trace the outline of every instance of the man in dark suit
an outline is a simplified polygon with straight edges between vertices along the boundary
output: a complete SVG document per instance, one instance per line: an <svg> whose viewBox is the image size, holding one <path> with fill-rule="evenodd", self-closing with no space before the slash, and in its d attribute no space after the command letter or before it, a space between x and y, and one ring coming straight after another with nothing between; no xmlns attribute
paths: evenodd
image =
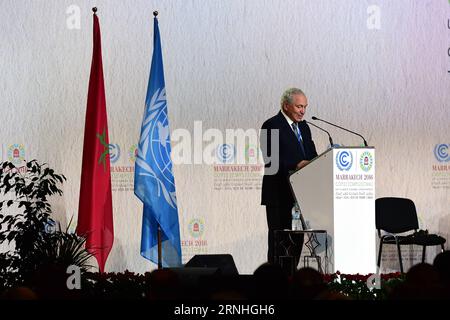
<svg viewBox="0 0 450 320"><path fill-rule="evenodd" d="M283 93L281 100L281 110L273 117L265 121L262 126L260 143L265 162L265 173L263 179L261 204L266 206L268 229L268 261L274 264L274 230L291 229L291 212L295 202L288 179L289 172L303 168L312 159L317 156L315 145L312 139L309 125L303 120L308 104L306 95L299 88L290 88ZM296 239L299 245L297 251L292 254L296 257L295 265L298 264L303 244L303 234Z"/></svg>

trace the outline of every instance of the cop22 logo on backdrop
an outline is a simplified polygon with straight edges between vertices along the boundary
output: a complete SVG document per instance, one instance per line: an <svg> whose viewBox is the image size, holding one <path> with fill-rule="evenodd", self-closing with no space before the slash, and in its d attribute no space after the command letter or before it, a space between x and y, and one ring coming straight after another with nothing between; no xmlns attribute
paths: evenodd
<svg viewBox="0 0 450 320"><path fill-rule="evenodd" d="M336 164L338 168L342 171L347 171L352 167L353 161L353 157L351 152L347 151L338 151L336 155Z"/></svg>
<svg viewBox="0 0 450 320"><path fill-rule="evenodd" d="M109 154L111 163L116 163L120 157L120 148L118 144L109 144Z"/></svg>
<svg viewBox="0 0 450 320"><path fill-rule="evenodd" d="M129 161L133 164L135 163L138 151L138 146L135 144L134 144L128 149L128 153Z"/></svg>
<svg viewBox="0 0 450 320"><path fill-rule="evenodd" d="M450 160L450 156L449 152L450 144L436 144L434 151L435 158L440 162L449 162Z"/></svg>
<svg viewBox="0 0 450 320"><path fill-rule="evenodd" d="M217 147L217 149L216 153L217 157L220 162L225 164L234 162L233 161L235 156L235 149L233 145L231 144L222 144Z"/></svg>
<svg viewBox="0 0 450 320"><path fill-rule="evenodd" d="M250 144L246 144L245 149L245 160L247 164L252 163L256 164L258 161L258 146L256 145Z"/></svg>
<svg viewBox="0 0 450 320"><path fill-rule="evenodd" d="M204 223L203 219L196 218L189 220L188 229L189 233L192 237L197 238L203 235L204 229Z"/></svg>
<svg viewBox="0 0 450 320"><path fill-rule="evenodd" d="M8 146L7 153L7 157L10 162L17 166L23 164L25 160L25 150L24 145L20 144L13 144Z"/></svg>

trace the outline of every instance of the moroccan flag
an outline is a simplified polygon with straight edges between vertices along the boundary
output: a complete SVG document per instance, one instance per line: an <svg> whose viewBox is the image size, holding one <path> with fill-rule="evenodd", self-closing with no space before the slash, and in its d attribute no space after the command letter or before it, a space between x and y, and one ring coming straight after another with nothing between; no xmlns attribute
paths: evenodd
<svg viewBox="0 0 450 320"><path fill-rule="evenodd" d="M86 249L94 255L97 260L100 272L103 272L106 261L113 244L114 234L113 227L112 204L108 132L106 106L103 72L101 49L101 38L98 18L94 12L93 19L93 52L87 102L81 180L78 219L77 234L87 236Z"/></svg>
<svg viewBox="0 0 450 320"><path fill-rule="evenodd" d="M174 177L172 169L170 135L165 86L160 36L157 17L154 17L154 32L153 53L140 138L135 166L134 194L143 202L143 219L141 241L141 255L155 263L158 263L158 226L161 230L162 266L167 267L181 266L181 250L177 203Z"/></svg>

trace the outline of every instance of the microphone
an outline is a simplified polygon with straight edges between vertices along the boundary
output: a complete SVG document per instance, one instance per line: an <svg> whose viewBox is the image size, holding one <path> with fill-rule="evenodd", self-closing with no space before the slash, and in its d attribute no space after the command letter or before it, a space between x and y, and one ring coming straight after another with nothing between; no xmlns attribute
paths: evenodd
<svg viewBox="0 0 450 320"><path fill-rule="evenodd" d="M356 135L362 138L364 142L365 147L369 146L368 145L364 137L361 135L355 132L342 127L335 124L329 122L322 119L320 119L314 116L312 116L312 119L315 120L321 121L333 126L334 126L341 129Z"/></svg>
<svg viewBox="0 0 450 320"><path fill-rule="evenodd" d="M323 131L328 134L330 145L331 149L332 148L334 144L331 136L329 132L322 128L310 122L305 120L307 124L311 125Z"/></svg>

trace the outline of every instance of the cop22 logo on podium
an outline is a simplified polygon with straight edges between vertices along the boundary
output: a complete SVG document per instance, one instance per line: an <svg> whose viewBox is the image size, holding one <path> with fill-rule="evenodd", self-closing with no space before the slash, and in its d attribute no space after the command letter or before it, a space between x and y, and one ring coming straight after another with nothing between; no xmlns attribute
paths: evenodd
<svg viewBox="0 0 450 320"><path fill-rule="evenodd" d="M337 152L336 157L336 164L340 171L349 171L352 166L353 162L353 157L351 152L344 150L345 151L341 151Z"/></svg>

